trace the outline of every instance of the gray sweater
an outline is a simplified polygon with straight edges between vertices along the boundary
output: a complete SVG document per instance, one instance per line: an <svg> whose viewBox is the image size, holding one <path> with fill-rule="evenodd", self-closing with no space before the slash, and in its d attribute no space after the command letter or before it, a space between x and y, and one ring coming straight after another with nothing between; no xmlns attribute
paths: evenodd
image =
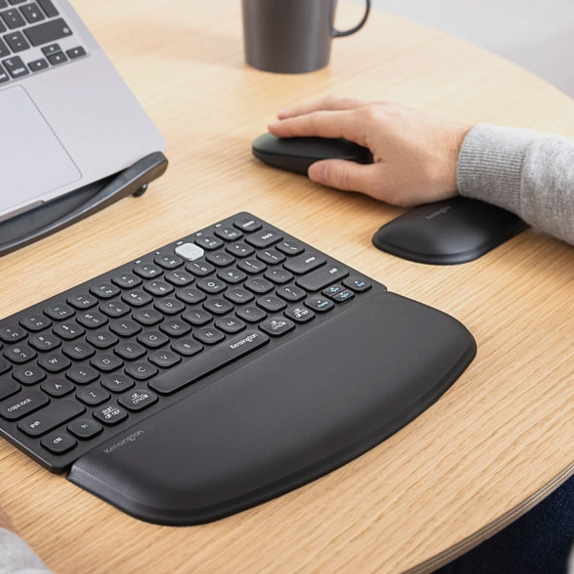
<svg viewBox="0 0 574 574"><path fill-rule="evenodd" d="M543 135L527 130L480 125L473 128L465 138L459 158L457 176L457 184L461 195L490 202L515 213L534 227L574 245L574 141L560 136ZM13 533L0 528L0 574L50 574L46 568L27 545Z"/></svg>
<svg viewBox="0 0 574 574"><path fill-rule="evenodd" d="M530 130L490 126L483 124L473 128L464 140L458 162L457 183L460 194L467 197L483 200L513 212L534 227L574 245L574 140L561 136L541 134Z"/></svg>

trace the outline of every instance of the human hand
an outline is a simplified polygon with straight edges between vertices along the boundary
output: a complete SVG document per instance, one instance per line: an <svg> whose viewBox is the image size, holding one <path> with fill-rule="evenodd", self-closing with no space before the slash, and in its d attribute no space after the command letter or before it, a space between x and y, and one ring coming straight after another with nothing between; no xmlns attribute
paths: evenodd
<svg viewBox="0 0 574 574"><path fill-rule="evenodd" d="M342 190L361 192L388 203L404 207L446 199L457 194L456 181L456 172L458 157L462 143L471 126L446 121L398 104L387 102L372 103L359 100L331 97L307 103L277 112L278 121L267 126L270 132L279 137L315 136L329 138L345 138L371 150L375 162L369 166L342 160L322 160L311 165L307 174L313 181Z"/></svg>

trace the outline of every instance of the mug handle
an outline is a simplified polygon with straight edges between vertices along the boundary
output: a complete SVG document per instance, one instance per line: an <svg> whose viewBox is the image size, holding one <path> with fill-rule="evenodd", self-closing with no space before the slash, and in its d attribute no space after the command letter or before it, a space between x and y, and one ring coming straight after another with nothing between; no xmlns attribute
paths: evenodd
<svg viewBox="0 0 574 574"><path fill-rule="evenodd" d="M347 30L342 31L336 30L338 29L333 28L331 33L333 38L348 36L356 32L362 28L366 21L368 17L370 11L371 5L371 0L366 0L366 7L365 12L360 22L354 27Z"/></svg>

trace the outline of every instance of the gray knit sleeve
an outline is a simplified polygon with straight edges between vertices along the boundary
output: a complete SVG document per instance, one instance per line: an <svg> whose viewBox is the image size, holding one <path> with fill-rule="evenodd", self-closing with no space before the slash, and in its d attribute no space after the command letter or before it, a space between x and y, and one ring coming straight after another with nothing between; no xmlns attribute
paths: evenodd
<svg viewBox="0 0 574 574"><path fill-rule="evenodd" d="M574 140L562 136L542 134L526 129L499 127L482 124L471 129L463 143L459 157L457 172L457 185L461 195L492 203L515 213L535 228L574 244Z"/></svg>
<svg viewBox="0 0 574 574"><path fill-rule="evenodd" d="M25 542L14 533L6 529L0 528L0 574L50 574L50 572L38 557Z"/></svg>

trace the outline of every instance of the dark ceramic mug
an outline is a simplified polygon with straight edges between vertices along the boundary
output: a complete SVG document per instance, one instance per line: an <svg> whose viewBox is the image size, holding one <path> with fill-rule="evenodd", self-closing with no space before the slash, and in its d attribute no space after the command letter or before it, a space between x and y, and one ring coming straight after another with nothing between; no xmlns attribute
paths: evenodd
<svg viewBox="0 0 574 574"><path fill-rule="evenodd" d="M366 7L361 21L354 27L341 32L334 27L334 20L337 0L242 0L242 9L245 51L245 58L248 65L261 70L279 73L303 73L320 69L328 65L332 39L350 35L358 31L366 22L370 9L370 0L366 0Z"/></svg>

